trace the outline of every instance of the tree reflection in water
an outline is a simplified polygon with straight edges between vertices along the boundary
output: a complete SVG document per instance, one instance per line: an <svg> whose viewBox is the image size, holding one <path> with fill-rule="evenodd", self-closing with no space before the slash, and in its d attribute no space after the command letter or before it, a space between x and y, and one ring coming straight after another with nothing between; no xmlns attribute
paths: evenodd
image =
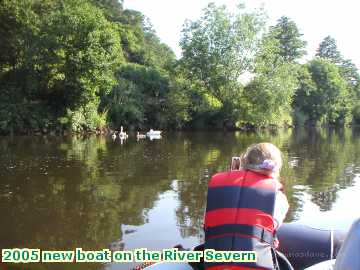
<svg viewBox="0 0 360 270"><path fill-rule="evenodd" d="M3 218L0 227L0 248L24 247L51 250L69 250L81 247L86 250L97 250L109 247L119 250L129 248L131 244L123 239L135 239L140 236L141 229L148 226L153 234L136 241L146 248L150 242L161 238L164 232L174 232L174 242L180 242L193 237L199 242L203 236L203 220L208 180L214 173L228 169L231 156L237 156L252 143L267 141L274 143L284 152L284 165L282 178L291 207L287 221L299 219L303 214L304 194L308 194L311 202L319 206L321 211L330 211L339 199L339 192L355 184L355 177L360 171L360 144L357 130L287 130L252 133L229 133L215 132L166 134L161 140L155 141L146 140L137 142L131 138L124 145L103 137L4 137L0 139L0 206ZM64 265L52 264L28 264L27 269L64 269ZM170 210L175 216L165 216L155 224L150 213L162 213L164 207L174 207ZM102 269L101 264L72 264L70 269ZM164 194L171 194L166 198L174 204L161 204ZM22 265L12 265L10 269L22 269ZM163 248L160 239L153 246ZM170 225L169 219L175 219L176 226Z"/></svg>

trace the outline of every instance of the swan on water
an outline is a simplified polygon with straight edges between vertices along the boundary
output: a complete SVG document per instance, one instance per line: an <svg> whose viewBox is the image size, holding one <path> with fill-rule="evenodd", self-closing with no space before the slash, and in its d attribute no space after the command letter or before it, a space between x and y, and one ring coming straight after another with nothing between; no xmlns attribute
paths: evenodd
<svg viewBox="0 0 360 270"><path fill-rule="evenodd" d="M150 137L151 136L160 136L162 131L158 130L149 129L151 130L145 134Z"/></svg>
<svg viewBox="0 0 360 270"><path fill-rule="evenodd" d="M146 138L146 135L144 134L140 134L140 132L137 132L137 139L141 139Z"/></svg>
<svg viewBox="0 0 360 270"><path fill-rule="evenodd" d="M124 139L128 138L128 135L125 131L124 133L123 126L121 126L119 134L119 138Z"/></svg>

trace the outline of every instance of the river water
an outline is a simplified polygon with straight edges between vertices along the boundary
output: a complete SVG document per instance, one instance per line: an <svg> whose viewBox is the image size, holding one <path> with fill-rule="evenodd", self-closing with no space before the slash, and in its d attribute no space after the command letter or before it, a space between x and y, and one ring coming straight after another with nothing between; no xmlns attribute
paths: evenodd
<svg viewBox="0 0 360 270"><path fill-rule="evenodd" d="M203 236L202 229L207 183L212 174L227 169L232 156L238 156L246 147L255 142L268 141L278 146L284 154L284 167L282 171L282 179L291 208L286 220L321 228L347 229L359 213L357 207L360 203L360 131L348 129L340 130L296 130L289 129L254 133L224 133L220 132L186 133L167 133L159 140L146 139L137 141L134 134L124 142L106 137L89 136L55 137L0 137L0 248L38 248L46 250L70 250L80 247L86 250L100 250L104 248L132 250L136 248L146 248L157 251L180 243L187 248L200 242ZM66 264L62 263L40 264L26 264L26 269L129 269L129 264ZM23 264L3 265L7 269L25 269Z"/></svg>

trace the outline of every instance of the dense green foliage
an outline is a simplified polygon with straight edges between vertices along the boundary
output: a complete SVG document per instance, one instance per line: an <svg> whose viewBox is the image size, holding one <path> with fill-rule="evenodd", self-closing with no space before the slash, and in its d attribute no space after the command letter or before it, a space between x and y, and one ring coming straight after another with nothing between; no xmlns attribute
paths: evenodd
<svg viewBox="0 0 360 270"><path fill-rule="evenodd" d="M193 115L193 119L198 122L204 121L217 127L220 127L225 124L232 126L241 118L239 112L242 85L239 81L239 77L247 71L253 71L254 58L265 22L265 18L262 11L256 12L247 12L240 6L237 14L233 14L227 11L224 6L218 7L211 3L204 10L204 14L198 21L187 21L183 30L182 37L180 44L182 50L183 56L180 61L180 65L185 75L188 79L193 81L194 79L204 87L206 92L205 98L209 101L210 105L208 115Z"/></svg>
<svg viewBox="0 0 360 270"><path fill-rule="evenodd" d="M242 101L243 121L254 126L261 125L261 126L276 125L279 123L291 124L291 116L290 116L292 100L297 83L296 76L297 66L293 63L286 61L281 54L281 48L278 40L270 36L265 36L260 46L260 49L255 59L255 78L245 86Z"/></svg>
<svg viewBox="0 0 360 270"><path fill-rule="evenodd" d="M333 124L342 124L345 122L349 112L349 94L345 80L341 76L338 68L326 60L320 58L312 60L304 69L301 75L299 88L296 93L295 106L306 118L311 123L315 123L322 120L326 123Z"/></svg>
<svg viewBox="0 0 360 270"><path fill-rule="evenodd" d="M11 49L11 40L5 40L3 46L8 48L16 56L3 62L0 77L2 87L0 117L1 129L7 131L23 132L29 128L34 130L52 128L58 124L71 127L77 126L76 130L93 129L95 120L99 125L104 124L97 115L97 109L99 101L98 96L100 92L108 92L116 82L113 71L123 60L122 50L118 42L120 38L116 25L107 21L101 11L84 1L49 2L31 1L4 1L2 5L2 15L11 19L12 23L19 26L9 32L19 31L14 38L21 45Z"/></svg>
<svg viewBox="0 0 360 270"><path fill-rule="evenodd" d="M326 59L335 64L341 64L342 60L342 57L340 53L337 48L336 41L335 39L329 36L328 36L324 38L324 40L319 44L319 48L317 50L316 56Z"/></svg>
<svg viewBox="0 0 360 270"><path fill-rule="evenodd" d="M360 124L359 119L360 115L358 110L359 106L359 99L360 75L357 68L354 64L350 59L344 59L337 47L335 39L327 35L320 44L319 48L316 55L321 58L327 60L336 66L339 70L340 76L346 81L347 85L347 90L348 98L346 106L347 108L351 109L352 117L352 122L355 124Z"/></svg>
<svg viewBox="0 0 360 270"><path fill-rule="evenodd" d="M302 35L294 22L289 18L283 15L278 21L276 25L270 28L270 35L278 41L279 54L287 61L292 61L296 60L300 58L306 54L305 47L307 43L301 39Z"/></svg>
<svg viewBox="0 0 360 270"><path fill-rule="evenodd" d="M112 0L31 0L17 1L5 0L0 2L0 134L72 130L77 131L103 131L107 126L117 130L122 124L125 128L140 129L154 128L171 129L194 128L236 128L291 124L294 118L296 123L333 124L360 123L360 78L358 70L351 60L342 57L333 38L327 36L318 48L317 58L301 66L297 61L305 54L306 43L295 23L289 17L281 17L275 26L266 29L266 15L264 10L250 11L241 6L231 14L224 6L208 5L199 20L185 22L181 39L182 57L177 60L173 51L158 38L148 18L137 11L123 9L122 1Z"/></svg>
<svg viewBox="0 0 360 270"><path fill-rule="evenodd" d="M210 4L204 11L203 17L196 21L192 22L187 22L183 30L183 36L180 43L183 53L181 63L186 71L201 82L217 98L223 101L227 96L227 92L232 85L236 84L240 75L246 71L251 70L255 50L256 51L259 34L263 27L264 21L261 14L239 12L236 16L226 11L225 6L217 7L213 4Z"/></svg>
<svg viewBox="0 0 360 270"><path fill-rule="evenodd" d="M353 90L359 84L360 80L360 76L356 67L350 59L344 59L340 52L338 50L335 39L334 39L329 36L327 36L320 44L319 48L316 55L321 58L329 60L332 63L336 65L339 69L342 76L347 82L350 88L354 88L350 90Z"/></svg>

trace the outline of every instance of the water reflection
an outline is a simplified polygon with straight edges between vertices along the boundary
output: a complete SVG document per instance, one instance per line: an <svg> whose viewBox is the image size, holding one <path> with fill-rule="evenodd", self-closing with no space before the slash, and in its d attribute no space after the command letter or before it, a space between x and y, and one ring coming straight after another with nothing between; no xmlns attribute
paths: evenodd
<svg viewBox="0 0 360 270"><path fill-rule="evenodd" d="M181 243L185 246L192 246L199 242L203 235L202 227L207 186L207 182L214 173L228 169L230 157L238 155L250 144L261 141L269 141L277 145L284 153L284 166L282 177L291 207L287 221L313 222L324 227L337 224L329 221L333 215L349 222L340 226L347 226L357 214L349 199L354 199L359 191L360 149L358 131L346 129L341 131L329 130L288 130L253 133L183 133L165 134L161 140L136 140L135 135L122 144L105 137L17 137L0 139L0 209L3 217L0 226L0 248L25 247L52 250L70 250L79 247L88 250L97 250L109 247L119 250L146 247L150 249L160 249ZM64 269L64 264L29 264L26 269ZM70 269L103 269L101 264L72 264ZM111 269L128 269L129 265L123 264L107 267ZM22 265L10 265L8 269L22 269Z"/></svg>

